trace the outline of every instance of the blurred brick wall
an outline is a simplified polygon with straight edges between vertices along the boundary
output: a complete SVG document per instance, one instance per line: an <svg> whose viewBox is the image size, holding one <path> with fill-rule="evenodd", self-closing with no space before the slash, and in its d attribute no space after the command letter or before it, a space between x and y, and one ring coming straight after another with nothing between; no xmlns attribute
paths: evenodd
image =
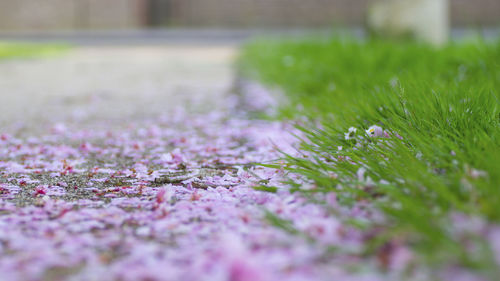
<svg viewBox="0 0 500 281"><path fill-rule="evenodd" d="M307 26L356 25L363 24L366 10L372 0L0 0L0 30L47 30L60 29L139 28L151 24L155 25L192 26L263 27L273 26L282 27ZM500 26L500 0L450 0L451 5L450 9L452 24L456 26L476 26L481 25Z"/></svg>
<svg viewBox="0 0 500 281"><path fill-rule="evenodd" d="M374 0L162 0L170 3L169 22L175 25L204 25L255 26L326 26L334 24L343 24L347 25L354 24L359 25L363 24L366 10ZM449 0L452 25L457 26L479 25L500 26L500 0Z"/></svg>
<svg viewBox="0 0 500 281"><path fill-rule="evenodd" d="M146 0L0 0L0 30L55 30L98 28L132 28L144 25L146 14Z"/></svg>
<svg viewBox="0 0 500 281"><path fill-rule="evenodd" d="M450 0L451 5L450 6L451 19L454 25L462 26L475 25L488 25L493 26L500 27L500 0Z"/></svg>
<svg viewBox="0 0 500 281"><path fill-rule="evenodd" d="M57 28L70 27L74 25L76 7L75 5L75 1L57 0L29 1L31 0L17 0L13 1L5 0L0 0L0 29L52 29ZM57 10L53 8L57 6Z"/></svg>
<svg viewBox="0 0 500 281"><path fill-rule="evenodd" d="M367 4L371 0L169 0L171 3L171 23L181 25L218 25L241 26L323 26L337 23L346 24L362 24Z"/></svg>

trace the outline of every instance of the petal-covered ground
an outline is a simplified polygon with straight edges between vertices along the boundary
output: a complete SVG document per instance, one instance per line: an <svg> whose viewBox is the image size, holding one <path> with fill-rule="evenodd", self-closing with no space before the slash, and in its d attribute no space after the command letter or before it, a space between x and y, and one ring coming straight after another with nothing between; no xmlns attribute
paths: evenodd
<svg viewBox="0 0 500 281"><path fill-rule="evenodd" d="M70 125L56 124L40 135L17 137L16 131L2 134L0 140L0 274L2 280L278 280L344 280L349 268L345 266L357 260L345 253L339 261L333 261L324 248L342 245L343 249L357 248L362 241L361 234L347 227L321 207L290 193L282 182L284 171L253 165L272 161L280 157L279 150L294 152L293 127L285 123L239 119L221 113L191 114L179 109L157 118L131 122L119 129L81 130L77 124ZM300 235L292 235L268 223L265 212L271 212L292 220L294 227L317 239L314 243ZM276 193L254 190L261 184L280 187Z"/></svg>

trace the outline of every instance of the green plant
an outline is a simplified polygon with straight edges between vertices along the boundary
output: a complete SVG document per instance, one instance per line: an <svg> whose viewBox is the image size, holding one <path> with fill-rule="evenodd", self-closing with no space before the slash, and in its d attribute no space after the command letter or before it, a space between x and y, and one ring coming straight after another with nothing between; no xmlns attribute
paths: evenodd
<svg viewBox="0 0 500 281"><path fill-rule="evenodd" d="M391 235L404 236L407 241L434 264L457 263L481 270L492 276L499 273L492 261L491 250L486 246L473 253L464 245L464 241L450 234L453 223L452 216L457 213L479 218L491 224L497 224L500 220L500 126L500 42L471 41L467 42L454 42L442 48L411 42L365 41L350 39L333 38L292 41L257 41L246 46L238 63L244 75L257 79L270 87L279 87L291 101L280 108L280 118L295 118L302 115L307 116L311 122L299 126L305 136L301 146L302 157L284 155L289 170L303 175L316 183L315 192L337 192L341 202L347 205L358 200L369 200L385 213L389 219L386 228ZM470 237L473 244L484 245L482 237ZM322 126L315 125L319 119Z"/></svg>

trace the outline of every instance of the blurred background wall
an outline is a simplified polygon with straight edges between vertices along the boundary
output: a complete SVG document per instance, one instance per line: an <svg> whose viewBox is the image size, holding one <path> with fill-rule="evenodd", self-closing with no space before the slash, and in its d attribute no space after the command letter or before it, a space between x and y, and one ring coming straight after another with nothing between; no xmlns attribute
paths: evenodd
<svg viewBox="0 0 500 281"><path fill-rule="evenodd" d="M267 27L328 27L333 25L356 26L363 25L367 9L373 0L0 0L0 30L20 31L45 30L106 29L135 29L149 27L248 27L252 28ZM500 27L500 0L450 0L450 13L452 26L472 27L485 26Z"/></svg>
<svg viewBox="0 0 500 281"><path fill-rule="evenodd" d="M146 18L149 1L141 0L0 0L0 30L10 30L14 31L23 30L61 30L84 29L114 29L139 28L145 25L147 22Z"/></svg>

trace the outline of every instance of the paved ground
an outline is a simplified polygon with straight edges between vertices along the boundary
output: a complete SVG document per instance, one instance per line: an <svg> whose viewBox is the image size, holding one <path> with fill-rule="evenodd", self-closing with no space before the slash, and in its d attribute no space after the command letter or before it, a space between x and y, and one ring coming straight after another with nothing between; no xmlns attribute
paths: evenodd
<svg viewBox="0 0 500 281"><path fill-rule="evenodd" d="M312 34L324 35L328 36L335 32L335 34L345 34L349 36L354 36L362 38L366 36L366 32L362 26L357 27L337 28L333 30L330 28L317 28L313 29L303 28L292 28L278 29L274 28L256 29L218 28L180 28L158 29L127 30L61 31L13 32L0 31L0 40L32 42L64 42L81 46L112 45L134 45L138 46L145 45L180 45L193 44L206 46L223 45L229 45L236 46L254 38L259 37L273 38L280 37L298 37L309 36ZM456 27L451 29L451 38L458 39L471 36L481 36L487 39L495 39L500 36L499 27L492 27L458 28Z"/></svg>
<svg viewBox="0 0 500 281"><path fill-rule="evenodd" d="M115 47L80 47L60 57L37 60L19 60L0 63L1 120L4 124L0 131L0 277L1 281L106 280L188 280L245 281L304 280L345 280L352 260L347 255L333 266L326 261L325 251L331 244L358 246L361 235L354 230L343 226L336 217L328 216L327 211L290 192L282 183L284 171L257 166L253 164L274 161L280 156L278 149L292 153L295 140L292 126L279 122L239 119L230 113L236 106L226 95L231 83L231 60L235 53L234 48L225 46ZM316 245L301 236L290 235L266 221L266 210L292 220L295 227L318 239ZM279 188L277 193L262 192L252 188L264 184ZM261 101L267 99L255 88L251 98Z"/></svg>
<svg viewBox="0 0 500 281"><path fill-rule="evenodd" d="M93 46L100 45L167 45L180 45L193 44L206 46L221 45L239 45L244 42L255 37L300 36L309 35L312 33L318 33L329 34L331 31L327 29L241 29L221 28L217 29L211 28L171 28L167 29L150 29L128 30L90 30L68 31L56 31L12 32L0 31L0 40L11 40L35 42L64 42L77 45ZM360 29L349 30L359 35L363 34Z"/></svg>
<svg viewBox="0 0 500 281"><path fill-rule="evenodd" d="M231 64L236 52L234 47L226 45L199 46L194 45L165 46L96 46L77 47L62 55L49 58L37 59L11 60L0 62L0 110L2 114L0 123L7 124L22 121L29 125L42 123L46 121L76 121L80 122L90 119L105 119L114 120L126 117L138 117L166 112L177 106L193 100L196 109L207 108L214 109L232 84Z"/></svg>

